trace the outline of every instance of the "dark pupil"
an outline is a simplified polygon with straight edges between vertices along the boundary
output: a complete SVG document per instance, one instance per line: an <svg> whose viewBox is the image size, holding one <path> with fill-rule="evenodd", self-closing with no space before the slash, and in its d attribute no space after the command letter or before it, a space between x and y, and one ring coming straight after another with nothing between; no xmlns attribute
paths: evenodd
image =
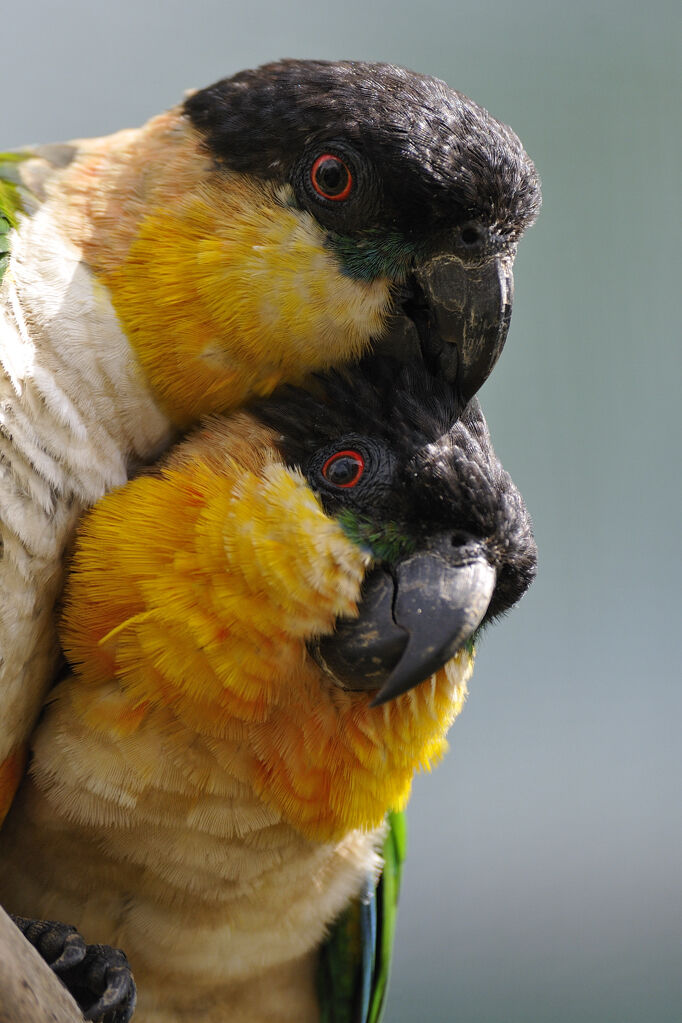
<svg viewBox="0 0 682 1023"><path fill-rule="evenodd" d="M316 174L317 179L317 183L323 192L329 195L334 195L340 193L346 187L348 178L348 172L344 165L339 160L331 158L324 161L318 166Z"/></svg>
<svg viewBox="0 0 682 1023"><path fill-rule="evenodd" d="M360 467L358 461L349 456L342 456L330 463L327 468L326 472L326 476L329 482L333 484L340 485L348 484L358 475Z"/></svg>

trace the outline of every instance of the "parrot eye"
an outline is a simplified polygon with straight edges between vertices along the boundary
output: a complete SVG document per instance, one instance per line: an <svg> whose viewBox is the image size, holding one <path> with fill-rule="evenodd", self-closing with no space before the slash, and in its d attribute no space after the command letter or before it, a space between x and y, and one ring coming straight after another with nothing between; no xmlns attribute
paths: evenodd
<svg viewBox="0 0 682 1023"><path fill-rule="evenodd" d="M344 450L336 453L327 459L322 467L322 474L326 481L335 486L345 488L354 487L362 477L365 466L365 460L359 452L351 450Z"/></svg>
<svg viewBox="0 0 682 1023"><path fill-rule="evenodd" d="M350 194L353 187L353 177L346 163L338 157L329 153L324 153L315 160L312 166L310 174L312 185L316 193L323 198L334 201L341 201L346 199Z"/></svg>

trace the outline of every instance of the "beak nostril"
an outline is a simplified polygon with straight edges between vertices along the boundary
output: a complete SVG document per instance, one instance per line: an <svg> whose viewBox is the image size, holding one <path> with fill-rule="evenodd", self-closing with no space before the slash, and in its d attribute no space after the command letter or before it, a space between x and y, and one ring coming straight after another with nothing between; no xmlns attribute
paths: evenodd
<svg viewBox="0 0 682 1023"><path fill-rule="evenodd" d="M478 244L481 239L481 232L475 225L467 225L461 229L461 239L464 244L468 246L472 246Z"/></svg>
<svg viewBox="0 0 682 1023"><path fill-rule="evenodd" d="M458 548L462 547L466 544L471 542L472 539L470 534L466 534L462 532L455 531L450 534L450 542L452 547Z"/></svg>

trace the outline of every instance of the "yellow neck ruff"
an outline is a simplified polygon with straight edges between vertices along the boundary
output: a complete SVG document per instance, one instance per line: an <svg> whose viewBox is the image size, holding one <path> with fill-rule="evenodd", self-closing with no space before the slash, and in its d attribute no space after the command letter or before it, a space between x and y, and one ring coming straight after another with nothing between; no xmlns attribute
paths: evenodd
<svg viewBox="0 0 682 1023"><path fill-rule="evenodd" d="M215 167L201 148L201 141L178 110L158 116L141 128L90 142L60 179L54 197L56 217L98 279L106 285L123 328L145 376L167 415L178 425L188 425L209 412L223 412L243 403L249 396L269 394L281 381L298 382L310 372L349 361L363 352L383 328L391 304L390 283L384 279L369 283L342 275L337 258L325 244L326 234L309 214L293 207L293 190Z"/></svg>
<svg viewBox="0 0 682 1023"><path fill-rule="evenodd" d="M247 781L259 798L312 840L335 840L351 829L377 827L388 809L406 805L414 770L436 762L446 749L445 734L463 705L473 658L463 651L429 681L382 708L369 708L369 694L343 692L328 679L307 654L306 639L331 630L336 616L353 614L369 559L324 512L303 478L282 465L270 433L242 412L226 422L216 420L186 444L158 475L141 477L105 498L88 516L79 538L67 595L63 634L65 649L75 667L74 706L90 727L122 741L162 708L214 744L216 760L234 756L235 742L250 764ZM106 680L116 680L118 696L99 699L96 692Z"/></svg>

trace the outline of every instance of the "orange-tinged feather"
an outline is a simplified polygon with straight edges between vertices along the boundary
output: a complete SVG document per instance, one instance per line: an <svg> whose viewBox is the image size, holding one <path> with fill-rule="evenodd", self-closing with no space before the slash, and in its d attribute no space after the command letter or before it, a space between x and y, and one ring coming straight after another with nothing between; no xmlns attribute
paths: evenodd
<svg viewBox="0 0 682 1023"><path fill-rule="evenodd" d="M346 362L363 352L384 327L391 307L391 287L387 278L369 282L345 276L323 230L309 213L296 207L291 187L274 187L271 183L216 167L178 107L149 121L141 128L78 143L78 153L66 169L49 181L50 202L61 231L76 247L100 284L106 286L124 332L157 402L174 422L184 426L213 411L226 411L244 403L251 396L269 394L281 381L298 382L314 370Z"/></svg>
<svg viewBox="0 0 682 1023"><path fill-rule="evenodd" d="M0 764L0 825L4 819L12 803L14 796L23 777L26 767L28 752L27 747L23 746L10 753Z"/></svg>
<svg viewBox="0 0 682 1023"><path fill-rule="evenodd" d="M371 708L369 694L341 691L307 654L306 641L313 635L332 631L336 617L355 613L360 586L370 560L325 513L302 477L282 464L269 432L243 413L226 422L216 420L184 445L181 453L152 475L140 477L107 498L88 515L77 545L67 597L63 636L66 651L78 673L68 685L74 690L74 708L94 727L119 738L152 721L156 709L166 708L179 723L206 739L239 734L251 765L250 787L259 799L308 837L320 841L336 840L351 829L378 827L388 809L406 804L414 771L439 759L445 747L444 735L463 704L473 660L462 651L430 681L384 707ZM107 678L116 683L116 694L87 707L87 688L100 688Z"/></svg>

